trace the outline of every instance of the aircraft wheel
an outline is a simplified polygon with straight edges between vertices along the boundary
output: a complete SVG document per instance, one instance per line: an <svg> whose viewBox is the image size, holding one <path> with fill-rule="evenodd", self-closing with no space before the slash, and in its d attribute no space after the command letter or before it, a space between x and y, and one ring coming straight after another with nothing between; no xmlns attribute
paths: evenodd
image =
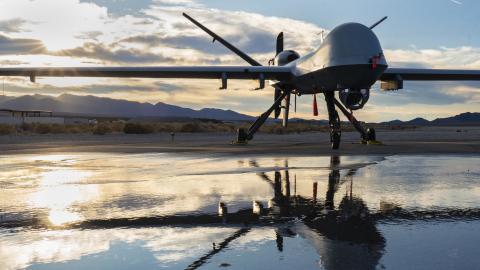
<svg viewBox="0 0 480 270"><path fill-rule="evenodd" d="M339 149L340 144L341 136L340 132L332 132L331 137L331 146L333 150L335 150Z"/></svg>
<svg viewBox="0 0 480 270"><path fill-rule="evenodd" d="M237 142L243 143L247 141L247 132L245 128L239 128L237 131Z"/></svg>
<svg viewBox="0 0 480 270"><path fill-rule="evenodd" d="M374 141L376 140L376 136L375 129L373 128L368 128L366 131L366 136L367 141Z"/></svg>

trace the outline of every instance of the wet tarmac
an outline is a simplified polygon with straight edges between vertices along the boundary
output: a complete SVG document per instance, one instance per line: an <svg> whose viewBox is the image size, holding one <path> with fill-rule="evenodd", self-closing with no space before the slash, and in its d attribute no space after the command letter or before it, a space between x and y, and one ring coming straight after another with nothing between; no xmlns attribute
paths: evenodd
<svg viewBox="0 0 480 270"><path fill-rule="evenodd" d="M0 269L316 269L480 269L478 246L480 242L480 155L431 155L288 157L249 156L237 157L148 153L144 154L102 153L58 153L54 154L21 154L0 156Z"/></svg>

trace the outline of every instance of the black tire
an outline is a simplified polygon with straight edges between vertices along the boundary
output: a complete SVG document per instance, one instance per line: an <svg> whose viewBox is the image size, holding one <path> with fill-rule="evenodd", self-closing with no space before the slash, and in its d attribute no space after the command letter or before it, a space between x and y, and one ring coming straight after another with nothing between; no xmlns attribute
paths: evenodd
<svg viewBox="0 0 480 270"><path fill-rule="evenodd" d="M373 128L368 128L366 131L366 137L367 141L376 141L376 136L375 129Z"/></svg>
<svg viewBox="0 0 480 270"><path fill-rule="evenodd" d="M242 143L247 141L247 132L245 128L239 128L237 131L237 142L241 142Z"/></svg>
<svg viewBox="0 0 480 270"><path fill-rule="evenodd" d="M332 132L331 137L331 146L333 150L335 150L339 149L341 138L341 134L338 132Z"/></svg>

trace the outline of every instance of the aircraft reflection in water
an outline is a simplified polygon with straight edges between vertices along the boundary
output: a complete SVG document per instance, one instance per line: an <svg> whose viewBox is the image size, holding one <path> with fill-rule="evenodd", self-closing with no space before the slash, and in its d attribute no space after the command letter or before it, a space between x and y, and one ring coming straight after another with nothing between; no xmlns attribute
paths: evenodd
<svg viewBox="0 0 480 270"><path fill-rule="evenodd" d="M188 266L187 269L196 269L206 263L214 255L227 248L229 243L245 235L250 231L249 225L262 224L268 224L276 227L276 242L278 251L283 252L284 248L284 237L292 237L299 235L311 243L321 257L322 266L328 269L343 269L347 268L374 269L378 264L385 246L385 240L375 226L375 221L370 218L369 211L362 199L353 196L353 177L357 169L350 169L344 177L340 178L340 157L332 155L326 198L324 202L317 201L318 184L313 182L313 191L311 199L296 195L296 175L291 183L287 159L285 163L285 169L283 174L279 171L275 171L273 180L264 172L257 173L261 179L271 185L274 195L266 207L259 201L254 201L251 209L239 211L235 213L228 213L228 205L224 202L220 202L218 210L223 223L227 224L242 221L244 226L220 243L213 243L213 250ZM340 186L348 181L349 188L336 210L334 203L334 197ZM255 167L260 167L253 159L249 164ZM325 237L333 241L325 241Z"/></svg>
<svg viewBox="0 0 480 270"><path fill-rule="evenodd" d="M297 234L306 239L315 247L322 260L322 265L327 269L343 269L347 268L374 269L380 260L385 244L385 240L375 226L375 221L370 216L368 208L361 198L353 196L353 177L358 169L349 169L345 176L341 177L339 168L340 162L340 156L331 156L330 172L328 178L328 186L324 202L317 201L318 185L315 181L312 186L312 198L305 198L296 194L296 174L291 184L288 161L284 161L286 169L283 175L276 170L273 181L264 173L259 173L260 178L269 183L274 191L274 197L269 202L268 208L262 209L260 202L254 202L254 208L261 208L260 216L268 219L279 220L283 218L294 217L300 222L287 223L285 227L280 227L276 230L278 251L283 251L283 237L291 237ZM337 208L334 204L334 198L340 186L347 183L349 188L346 192ZM258 166L254 161L250 163L254 166ZM293 183L293 196L290 194ZM333 241L325 241L325 237Z"/></svg>
<svg viewBox="0 0 480 270"><path fill-rule="evenodd" d="M227 206L224 202L220 202L219 213L225 223L234 222L243 216L246 227L253 220L268 224L276 224L276 241L278 250L282 252L284 248L284 237L292 237L298 235L306 239L314 246L321 258L323 267L327 269L343 269L347 268L374 269L380 260L385 244L385 240L375 226L375 221L370 218L369 211L362 199L353 196L353 177L357 169L350 169L344 177L340 178L340 157L332 156L325 202L317 201L318 185L315 181L312 186L312 198L306 198L296 194L296 175L291 183L287 160L284 172L276 171L273 180L265 172L257 173L261 179L271 185L274 195L265 208L260 201L254 201L250 217L246 218L245 213L241 211L234 213L226 213ZM215 244L212 251L190 265L187 269L195 269L205 263L209 258L223 249L234 239L239 238L248 233L249 229L243 227L219 244ZM340 186L349 181L349 190L343 197L339 206L335 209L334 198ZM251 166L259 167L255 161L250 161ZM326 241L324 236L330 241Z"/></svg>

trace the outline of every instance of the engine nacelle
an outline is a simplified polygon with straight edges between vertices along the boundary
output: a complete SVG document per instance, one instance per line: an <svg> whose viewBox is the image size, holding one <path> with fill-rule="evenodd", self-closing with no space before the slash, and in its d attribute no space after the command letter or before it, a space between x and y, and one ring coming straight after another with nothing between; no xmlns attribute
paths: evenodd
<svg viewBox="0 0 480 270"><path fill-rule="evenodd" d="M357 110L363 108L369 99L370 89L344 89L339 92L340 99L344 106L351 110Z"/></svg>
<svg viewBox="0 0 480 270"><path fill-rule="evenodd" d="M282 66L287 64L299 58L300 56L298 53L292 50L287 50L280 52L275 58L275 62L278 66Z"/></svg>

